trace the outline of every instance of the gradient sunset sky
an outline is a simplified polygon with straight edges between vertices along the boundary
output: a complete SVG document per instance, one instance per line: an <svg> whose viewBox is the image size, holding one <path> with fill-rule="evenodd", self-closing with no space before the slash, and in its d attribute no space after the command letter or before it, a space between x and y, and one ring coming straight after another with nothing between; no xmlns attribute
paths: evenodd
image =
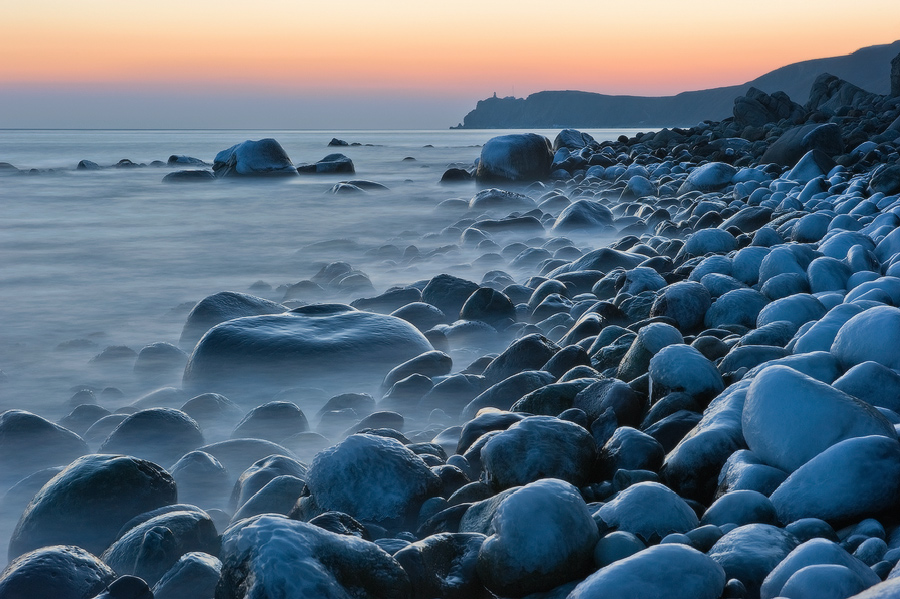
<svg viewBox="0 0 900 599"><path fill-rule="evenodd" d="M815 3L767 0L751 2L635 0L615 3L595 0L557 2L462 0L449 3L378 0L305 1L301 0L124 2L120 0L29 0L4 7L0 43L0 127L348 128L445 128L460 121L477 100L493 94L523 96L545 89L577 89L612 94L659 95L743 83L775 68L803 60L847 54L860 47L900 40L900 2L893 0L819 1Z"/></svg>

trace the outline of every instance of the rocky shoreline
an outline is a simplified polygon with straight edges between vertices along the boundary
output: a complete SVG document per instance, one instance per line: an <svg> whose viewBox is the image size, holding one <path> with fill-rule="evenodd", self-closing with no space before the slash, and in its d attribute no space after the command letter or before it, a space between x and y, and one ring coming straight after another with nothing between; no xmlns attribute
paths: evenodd
<svg viewBox="0 0 900 599"><path fill-rule="evenodd" d="M536 135L503 136L486 143L477 166L453 169L454 191L468 194L467 179L482 185L469 199L448 199L434 208L449 224L422 238L454 240L450 247L473 249L487 274L478 282L444 273L375 295L366 274L339 260L285 291L281 302L227 290L199 301L186 320L181 346L157 343L134 355L136 377L184 367L182 389L162 389L114 413L88 400L56 424L19 409L0 414L3 509L19 519L9 545L10 564L0 577L0 597L204 599L336 597L565 597L768 598L900 596L900 220L900 91L881 97L823 75L805 106L754 90L735 101L734 118L600 143L576 130L563 130L553 142ZM249 141L222 152L215 173L288 172L296 168L272 139L259 154ZM294 400L322 382L340 382L346 392L323 399L317 413L304 413ZM423 258L413 250L383 247L384 257L400 265Z"/></svg>

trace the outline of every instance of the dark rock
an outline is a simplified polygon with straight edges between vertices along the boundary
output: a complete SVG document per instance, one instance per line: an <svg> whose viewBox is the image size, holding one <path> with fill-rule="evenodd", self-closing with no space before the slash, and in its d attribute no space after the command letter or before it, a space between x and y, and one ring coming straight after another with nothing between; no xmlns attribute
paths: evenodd
<svg viewBox="0 0 900 599"><path fill-rule="evenodd" d="M56 545L35 550L19 557L9 564L0 576L0 597L11 599L27 599L44 597L56 599L88 599L96 596L115 580L116 574L112 569L94 556L77 546L64 546Z"/></svg>
<svg viewBox="0 0 900 599"><path fill-rule="evenodd" d="M202 336L210 329L220 323L240 317L282 313L287 310L284 306L265 299L238 292L225 291L208 296L199 302L193 307L186 320L179 343L182 347L193 348Z"/></svg>
<svg viewBox="0 0 900 599"><path fill-rule="evenodd" d="M151 585L155 585L169 569L174 566L182 555L195 551L214 555L218 553L219 545L218 533L210 517L201 511L177 511L159 515L144 522L128 531L105 551L101 557L104 562L111 567L120 575L131 575L139 577Z"/></svg>
<svg viewBox="0 0 900 599"><path fill-rule="evenodd" d="M32 473L48 467L66 465L79 456L89 453L86 443L75 433L32 413L16 409L3 412L0 416L0 476L5 483L11 484Z"/></svg>
<svg viewBox="0 0 900 599"><path fill-rule="evenodd" d="M546 179L550 173L550 167L553 158L550 141L545 137L533 133L505 135L493 138L483 145L475 179L480 183L499 182L526 182Z"/></svg>
<svg viewBox="0 0 900 599"><path fill-rule="evenodd" d="M354 174L355 170L352 160L343 154L337 153L328 155L321 160L314 164L297 166L297 171L302 174L310 173L313 174L341 174L345 173Z"/></svg>
<svg viewBox="0 0 900 599"><path fill-rule="evenodd" d="M73 544L99 554L112 543L121 527L134 516L176 502L176 489L174 480L165 470L150 462L127 456L105 455L94 454L77 459L40 490L23 513L10 540L9 553L13 558L33 549L54 544Z"/></svg>
<svg viewBox="0 0 900 599"><path fill-rule="evenodd" d="M760 159L761 163L775 163L782 166L793 167L805 153L811 150L818 149L830 157L842 154L844 146L840 128L835 123L823 124L812 123L790 129L781 135L776 142L769 147Z"/></svg>
<svg viewBox="0 0 900 599"><path fill-rule="evenodd" d="M220 152L216 155L213 166L213 170L217 178L237 176L288 176L297 174L296 169L281 145L275 139L267 138L256 141L247 140Z"/></svg>
<svg viewBox="0 0 900 599"><path fill-rule="evenodd" d="M227 395L260 394L322 380L340 382L345 386L368 374L382 375L398 364L433 348L426 338L408 322L391 316L358 311L346 305L320 304L293 310L286 314L246 317L222 323L207 333L195 349L185 370L184 385L197 391L224 391Z"/></svg>
<svg viewBox="0 0 900 599"><path fill-rule="evenodd" d="M163 177L162 181L165 183L200 183L212 181L216 178L212 171L204 170L192 169L190 170L182 170L169 173Z"/></svg>
<svg viewBox="0 0 900 599"><path fill-rule="evenodd" d="M231 438L255 438L269 440L277 443L294 434L309 430L309 425L306 417L301 409L295 403L283 401L274 401L253 408L237 425L232 432Z"/></svg>
<svg viewBox="0 0 900 599"><path fill-rule="evenodd" d="M118 425L98 450L102 453L117 453L136 456L168 467L175 463L186 453L199 447L204 444L203 436L198 424L191 418L179 410L168 408L151 408L139 411L129 416Z"/></svg>

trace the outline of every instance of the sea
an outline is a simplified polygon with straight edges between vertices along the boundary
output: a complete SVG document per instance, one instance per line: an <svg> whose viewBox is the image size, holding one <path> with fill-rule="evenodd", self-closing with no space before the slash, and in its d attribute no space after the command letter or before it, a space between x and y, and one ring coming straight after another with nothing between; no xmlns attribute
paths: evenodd
<svg viewBox="0 0 900 599"><path fill-rule="evenodd" d="M376 293L449 271L479 282L486 269L471 265L478 255L455 249L412 264L399 265L377 251L381 246L415 247L422 253L458 242L458 234L436 235L454 221L435 207L447 198L469 199L476 191L475 183L450 186L439 182L448 165L472 165L487 139L514 131L493 130L372 131L128 130L1 130L0 159L25 172L0 179L0 411L18 407L57 421L74 407L71 397L80 389L119 389L116 400L125 405L146 391L127 373L114 373L90 361L107 346L126 346L136 351L155 341L177 344L190 307L205 296L224 290L247 292L281 301L286 286L313 276L324 264L342 259L368 275ZM335 151L346 155L355 163L356 175L308 175L276 180L224 180L198 184L163 184L163 177L176 168L150 165L180 154L211 162L218 152L246 139L276 138L295 164L312 163ZM347 195L328 193L337 182L360 178L384 184L389 191ZM599 141L635 134L632 129L587 130ZM75 170L82 158L105 167L101 170ZM332 137L355 145L329 148ZM143 166L115 167L123 158ZM553 139L559 130L534 131ZM320 244L330 240L351 240L347 243Z"/></svg>

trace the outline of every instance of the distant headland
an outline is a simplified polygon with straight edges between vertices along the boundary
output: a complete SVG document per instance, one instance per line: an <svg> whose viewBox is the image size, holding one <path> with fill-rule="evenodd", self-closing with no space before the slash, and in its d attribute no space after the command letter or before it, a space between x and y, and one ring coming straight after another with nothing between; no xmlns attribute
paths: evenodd
<svg viewBox="0 0 900 599"><path fill-rule="evenodd" d="M844 56L817 59L795 63L772 71L744 84L704 90L684 92L674 96L657 97L610 95L580 91L542 91L522 98L494 96L480 101L456 128L466 129L521 128L555 128L568 127L591 128L691 126L705 119L721 120L732 115L735 99L746 94L752 86L769 94L782 90L794 101L805 103L813 83L821 73L830 73L867 91L879 94L889 93L890 62L900 51L900 40L893 43L866 47Z"/></svg>

